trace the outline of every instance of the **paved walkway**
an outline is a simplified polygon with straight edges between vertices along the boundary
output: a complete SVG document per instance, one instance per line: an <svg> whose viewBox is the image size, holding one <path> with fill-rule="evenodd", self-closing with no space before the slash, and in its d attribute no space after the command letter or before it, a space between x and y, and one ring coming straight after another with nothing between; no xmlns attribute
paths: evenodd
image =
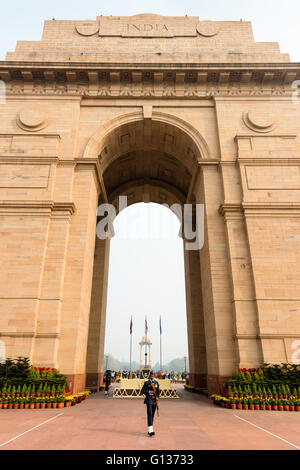
<svg viewBox="0 0 300 470"><path fill-rule="evenodd" d="M188 392L179 386L180 400L160 400L160 416L155 418L155 427L156 435L150 438L147 435L146 408L141 399L119 399L107 398L103 392L91 395L89 399L71 408L35 410L0 410L0 450L84 450L126 450L184 450L269 449L300 450L300 412L252 411L234 411L217 407L205 397Z"/></svg>

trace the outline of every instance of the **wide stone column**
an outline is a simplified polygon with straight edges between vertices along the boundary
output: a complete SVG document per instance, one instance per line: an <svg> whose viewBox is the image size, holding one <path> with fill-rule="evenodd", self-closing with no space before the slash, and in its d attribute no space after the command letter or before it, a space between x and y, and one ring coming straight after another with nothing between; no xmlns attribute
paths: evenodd
<svg viewBox="0 0 300 470"><path fill-rule="evenodd" d="M96 217L99 188L96 167L92 162L81 160L77 163L74 173L72 198L76 207L76 211L71 221L67 256L66 263L61 316L61 331L58 355L58 362L61 372L67 375L70 389L74 392L84 390L86 378L86 365L87 345L92 287L96 226Z"/></svg>
<svg viewBox="0 0 300 470"><path fill-rule="evenodd" d="M224 195L224 202L220 207L219 211L223 216L227 235L229 262L230 260L233 297L233 338L235 346L236 356L236 361L235 368L248 368L261 366L262 362L262 356L261 345L258 336L259 331L258 316L255 291L254 286L252 264L250 254L246 223L242 206L242 201L243 197L240 171L235 161L225 161L221 163L221 172L223 181Z"/></svg>
<svg viewBox="0 0 300 470"><path fill-rule="evenodd" d="M207 384L207 364L205 338L204 323L204 317L202 301L202 288L200 266L199 250L184 250L185 277L186 293L187 322L188 332L189 360L189 384L195 387L206 388Z"/></svg>
<svg viewBox="0 0 300 470"><path fill-rule="evenodd" d="M70 219L75 209L74 204L70 203L56 203L53 207L50 220L45 253L43 264L43 274L41 277L41 284L37 316L36 328L31 361L35 365L58 368L58 363L57 358L60 334L61 314L61 310L63 299L63 286L66 256L69 232Z"/></svg>
<svg viewBox="0 0 300 470"><path fill-rule="evenodd" d="M109 263L110 239L102 240L96 236L95 246L94 263L93 280L91 302L89 322L86 368L86 385L89 387L98 387L103 379L103 366L104 354L105 336L106 316L108 277Z"/></svg>
<svg viewBox="0 0 300 470"><path fill-rule="evenodd" d="M51 213L54 205L49 201L28 201L9 200L0 202L0 228L1 232L0 241L0 335L2 347L6 357L26 356L32 359L34 340L37 330L38 313L41 289L41 279L42 279L49 232Z"/></svg>
<svg viewBox="0 0 300 470"><path fill-rule="evenodd" d="M233 321L232 288L226 232L224 221L218 210L223 200L223 196L221 175L217 165L203 164L201 168L201 177L199 176L195 189L196 203L205 204L204 237L204 244L200 252L200 258L204 320L204 325L206 341L207 367L207 385L209 393L220 392L235 366L236 362L233 338Z"/></svg>

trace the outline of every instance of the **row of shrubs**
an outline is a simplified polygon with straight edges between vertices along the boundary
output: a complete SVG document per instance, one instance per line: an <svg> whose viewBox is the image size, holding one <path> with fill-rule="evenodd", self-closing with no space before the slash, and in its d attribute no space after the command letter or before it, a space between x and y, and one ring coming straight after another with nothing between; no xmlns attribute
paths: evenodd
<svg viewBox="0 0 300 470"><path fill-rule="evenodd" d="M54 368L36 367L30 364L29 358L25 357L18 357L15 359L7 358L5 361L0 363L0 391L4 386L9 387L9 386L23 389L23 387L28 386L34 387L36 390L41 387L48 387L50 384L51 390L53 386L65 388L67 387L67 379L65 375L61 374L59 370Z"/></svg>
<svg viewBox="0 0 300 470"><path fill-rule="evenodd" d="M38 393L39 394L46 394L53 393L51 394L60 393L65 393L66 389L64 384L59 384L57 385L53 384L49 384L46 382L44 383L40 383L37 387L35 383L28 384L24 383L21 387L21 384L17 385L9 383L5 383L1 390L2 395L11 395L22 394L26 395Z"/></svg>
<svg viewBox="0 0 300 470"><path fill-rule="evenodd" d="M236 395L257 395L280 396L278 395L285 396L289 396L291 395L300 397L300 386L296 387L291 387L287 384L272 385L272 386L259 385L255 383L251 384L239 385L233 385L229 384L226 390L226 394L231 395L231 394Z"/></svg>
<svg viewBox="0 0 300 470"><path fill-rule="evenodd" d="M300 386L300 364L270 364L264 363L261 368L242 369L238 369L238 371L233 371L227 385L241 385L245 384L250 385L255 383L271 387L269 386L284 384L290 387L296 387Z"/></svg>

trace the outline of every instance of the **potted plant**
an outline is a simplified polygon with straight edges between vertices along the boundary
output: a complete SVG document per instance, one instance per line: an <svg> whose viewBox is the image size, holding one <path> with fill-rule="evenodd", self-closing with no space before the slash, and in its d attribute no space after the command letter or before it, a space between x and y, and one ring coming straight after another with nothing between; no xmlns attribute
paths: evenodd
<svg viewBox="0 0 300 470"><path fill-rule="evenodd" d="M52 403L49 397L46 396L45 399L46 404L46 408L52 408Z"/></svg>
<svg viewBox="0 0 300 470"><path fill-rule="evenodd" d="M299 397L296 401L295 399L295 411L299 412L300 410L300 400Z"/></svg>
<svg viewBox="0 0 300 470"><path fill-rule="evenodd" d="M21 397L24 397L26 394L27 387L26 383L24 383L21 390Z"/></svg>
<svg viewBox="0 0 300 470"><path fill-rule="evenodd" d="M25 398L24 397L20 397L19 400L19 409L23 409L24 407Z"/></svg>
<svg viewBox="0 0 300 470"><path fill-rule="evenodd" d="M278 409L278 400L274 398L274 399L271 400L272 408L273 410L277 411Z"/></svg>
<svg viewBox="0 0 300 470"><path fill-rule="evenodd" d="M65 400L65 407L70 407L72 403L72 399L71 397L67 397ZM236 408L236 406L235 399L233 397L230 400L230 405L232 409L237 409ZM235 405L234 408L232 406L233 403ZM231 401L233 400L234 402Z"/></svg>
<svg viewBox="0 0 300 470"><path fill-rule="evenodd" d="M6 395L7 393L7 384L6 382L3 386L1 392L2 392L1 394L3 399Z"/></svg>
<svg viewBox="0 0 300 470"><path fill-rule="evenodd" d="M236 399L237 409L241 410L243 409L243 405L241 401L241 398L237 397ZM75 402L78 403L78 399L75 395L74 399L75 397Z"/></svg>
<svg viewBox="0 0 300 470"><path fill-rule="evenodd" d="M4 399L0 398L0 409L2 409L3 405L3 400Z"/></svg>
<svg viewBox="0 0 300 470"><path fill-rule="evenodd" d="M268 398L266 401L266 408L269 412L272 408L271 399L272 398Z"/></svg>
<svg viewBox="0 0 300 470"><path fill-rule="evenodd" d="M35 407L35 398L34 396L30 396L29 398L28 396L29 403L29 407L30 409L34 409Z"/></svg>
<svg viewBox="0 0 300 470"><path fill-rule="evenodd" d="M290 399L289 402L289 410L291 411L295 411L295 401L294 399Z"/></svg>
<svg viewBox="0 0 300 470"><path fill-rule="evenodd" d="M244 410L248 410L248 400L245 396L242 400L243 408Z"/></svg>
<svg viewBox="0 0 300 470"><path fill-rule="evenodd" d="M264 411L266 408L266 399L262 398L260 401L260 409Z"/></svg>
<svg viewBox="0 0 300 470"><path fill-rule="evenodd" d="M57 408L58 403L57 401L57 397L53 395L50 397L52 403L52 407L55 408Z"/></svg>
<svg viewBox="0 0 300 470"><path fill-rule="evenodd" d="M253 401L253 397L251 395L248 399L248 405L250 410L254 410L255 409Z"/></svg>
<svg viewBox="0 0 300 470"><path fill-rule="evenodd" d="M42 381L39 385L37 392L37 397L40 397L41 396L43 391L43 388Z"/></svg>
<svg viewBox="0 0 300 470"><path fill-rule="evenodd" d="M260 408L260 401L258 397L255 397L253 400L255 410L259 410Z"/></svg>
<svg viewBox="0 0 300 470"><path fill-rule="evenodd" d="M62 395L61 395L57 397L58 404L58 408L62 408L64 407L65 397Z"/></svg>
<svg viewBox="0 0 300 470"><path fill-rule="evenodd" d="M283 399L282 402L284 409L284 411L289 411L289 403L287 399Z"/></svg>
<svg viewBox="0 0 300 470"><path fill-rule="evenodd" d="M34 403L35 407L34 405L35 408L40 408L40 402L39 397L36 397Z"/></svg>
<svg viewBox="0 0 300 470"><path fill-rule="evenodd" d="M7 409L8 407L8 402L9 398L8 397L4 397L6 398L3 398L3 409Z"/></svg>
<svg viewBox="0 0 300 470"><path fill-rule="evenodd" d="M231 408L235 410L236 408L237 401L236 398L232 397L231 399L230 397L230 404ZM66 406L71 406L71 401L73 400L66 399ZM70 405L67 404L70 403Z"/></svg>
<svg viewBox="0 0 300 470"><path fill-rule="evenodd" d="M46 402L44 397L40 397L40 408L43 408L43 410L46 406Z"/></svg>
<svg viewBox="0 0 300 470"><path fill-rule="evenodd" d="M278 406L277 410L279 411L283 411L283 407L281 402L283 401L280 399L278 399L277 402L278 402Z"/></svg>
<svg viewBox="0 0 300 470"><path fill-rule="evenodd" d="M29 397L25 397L24 406L25 409L28 409L30 404L29 399Z"/></svg>

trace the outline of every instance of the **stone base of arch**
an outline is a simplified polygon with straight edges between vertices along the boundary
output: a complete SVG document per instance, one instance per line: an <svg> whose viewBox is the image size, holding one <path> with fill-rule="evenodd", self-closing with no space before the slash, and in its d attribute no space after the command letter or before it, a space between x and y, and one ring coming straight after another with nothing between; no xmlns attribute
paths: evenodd
<svg viewBox="0 0 300 470"><path fill-rule="evenodd" d="M194 386L192 387L206 389L207 387L207 374L193 373L189 373L189 385Z"/></svg>
<svg viewBox="0 0 300 470"><path fill-rule="evenodd" d="M211 375L207 375L207 386L208 394L222 394L225 388L225 386L228 381L230 377L231 376Z"/></svg>
<svg viewBox="0 0 300 470"><path fill-rule="evenodd" d="M67 378L68 388L69 389L71 394L73 394L81 392L85 390L86 382L86 374L65 374Z"/></svg>
<svg viewBox="0 0 300 470"><path fill-rule="evenodd" d="M85 384L86 388L90 389L95 389L99 388L100 384L103 384L103 372L98 372L100 373L87 373L86 376L86 382Z"/></svg>

